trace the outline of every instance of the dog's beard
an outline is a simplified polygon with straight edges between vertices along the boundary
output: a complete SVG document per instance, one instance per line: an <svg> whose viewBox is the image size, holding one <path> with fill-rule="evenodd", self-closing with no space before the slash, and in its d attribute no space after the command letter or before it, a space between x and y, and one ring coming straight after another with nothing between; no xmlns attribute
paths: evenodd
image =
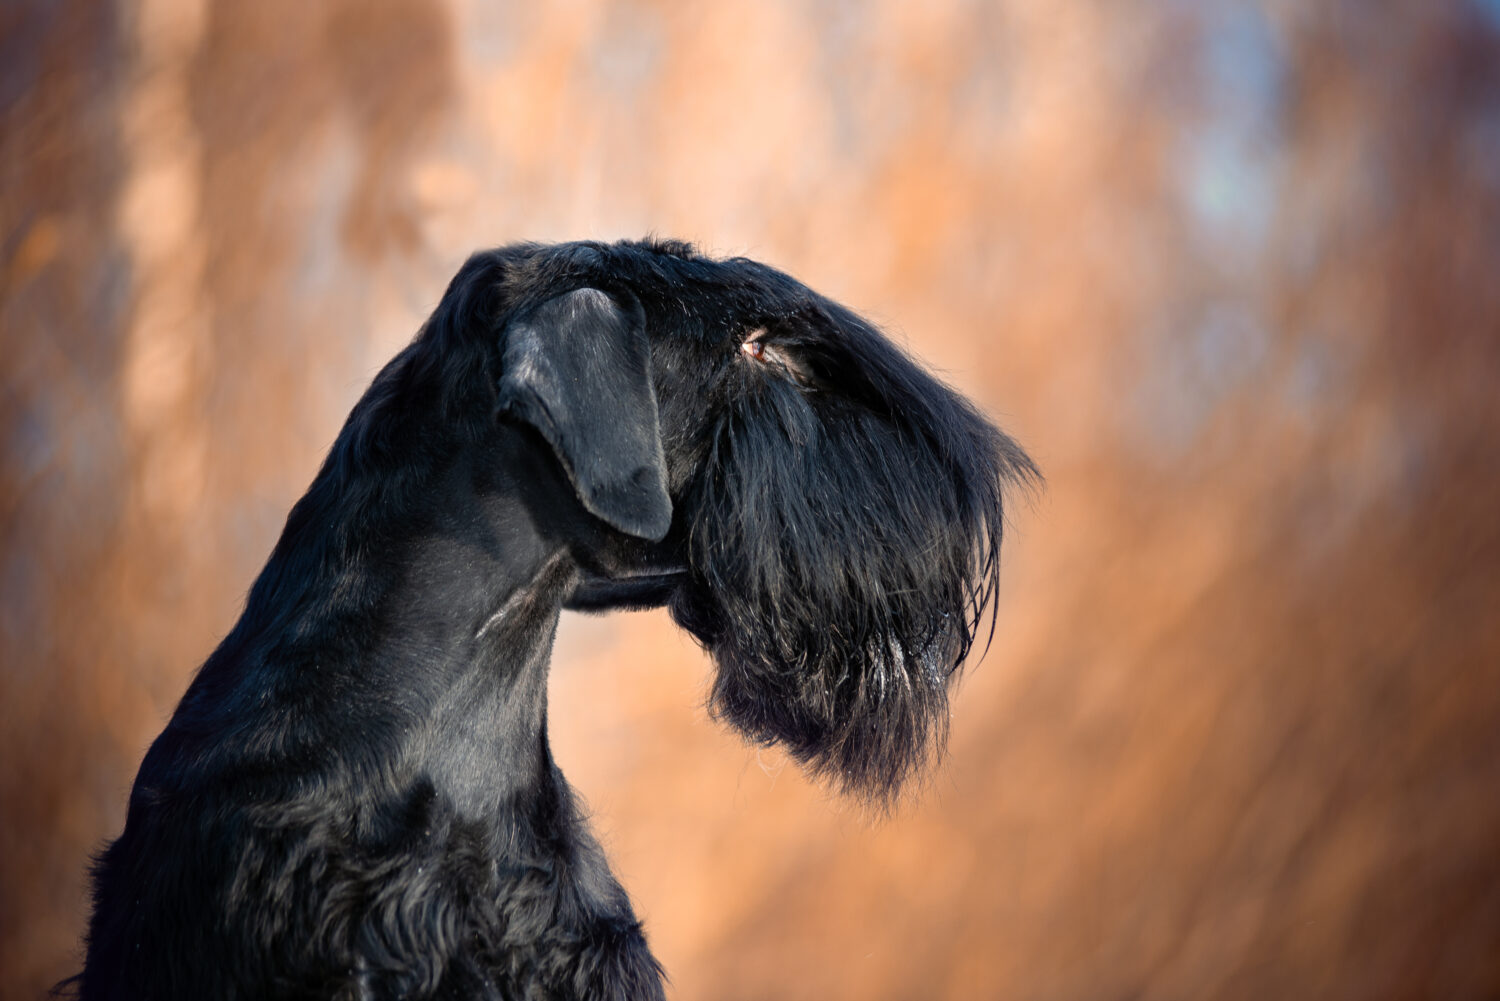
<svg viewBox="0 0 1500 1001"><path fill-rule="evenodd" d="M1029 474L1019 450L955 396L944 411L928 410L921 424L899 424L833 401L813 401L785 383L767 380L722 417L691 501L691 583L673 599L673 616L705 644L717 665L709 702L714 714L758 743L783 743L812 773L831 780L841 791L883 806L894 801L905 782L941 753L949 727L948 690L995 596L1002 525L1002 483Z"/></svg>

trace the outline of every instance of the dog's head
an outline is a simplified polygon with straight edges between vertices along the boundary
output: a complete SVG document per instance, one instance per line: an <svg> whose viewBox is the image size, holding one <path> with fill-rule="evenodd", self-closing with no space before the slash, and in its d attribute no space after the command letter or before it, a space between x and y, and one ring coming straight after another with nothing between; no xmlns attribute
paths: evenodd
<svg viewBox="0 0 1500 1001"><path fill-rule="evenodd" d="M715 714L757 742L784 744L804 764L849 792L884 802L943 744L949 683L994 610L1006 488L1037 477L1029 458L970 404L931 376L860 317L776 270L748 260L710 261L680 243L508 247L470 262L448 293L489 303L485 329L499 332L499 411L537 431L565 471L584 509L611 529L611 559L579 558L586 572L569 606L584 609L664 605L711 653L717 668L710 703Z"/></svg>

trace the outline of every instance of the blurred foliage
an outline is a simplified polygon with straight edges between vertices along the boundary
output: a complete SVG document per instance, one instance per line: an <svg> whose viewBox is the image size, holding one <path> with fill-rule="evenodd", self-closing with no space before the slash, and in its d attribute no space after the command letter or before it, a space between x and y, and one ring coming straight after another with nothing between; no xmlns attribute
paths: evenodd
<svg viewBox="0 0 1500 1001"><path fill-rule="evenodd" d="M282 520L368 377L413 331L469 250L512 240L671 235L771 261L877 318L1021 436L1049 473L1047 497L1013 515L1000 634L958 694L950 756L917 803L877 824L808 784L775 753L748 751L704 720L702 656L657 613L565 620L551 683L553 737L683 998L1479 998L1500 994L1500 3L1181 0L671 4L572 0L568 3L14 0L0 9L0 859L0 997L32 997L79 962L88 854L120 828L130 777L193 669L228 627Z"/></svg>

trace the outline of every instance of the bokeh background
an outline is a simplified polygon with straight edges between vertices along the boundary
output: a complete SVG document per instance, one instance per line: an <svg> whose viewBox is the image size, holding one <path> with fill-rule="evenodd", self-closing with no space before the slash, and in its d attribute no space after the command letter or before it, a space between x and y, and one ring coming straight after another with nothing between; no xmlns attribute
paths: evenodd
<svg viewBox="0 0 1500 1001"><path fill-rule="evenodd" d="M705 718L705 659L660 613L564 618L551 684L553 739L682 999L1500 998L1500 4L1489 0L936 0L526 3L483 0L4 0L0 24L0 997L33 998L79 963L88 855L119 828L134 769L195 668L230 625L286 514L370 376L412 334L468 251L513 240L674 236L772 262L873 317L1015 432L1048 473L1047 493L1013 509L997 639L957 694L950 755L918 800L879 822L809 783L777 752L748 749Z"/></svg>

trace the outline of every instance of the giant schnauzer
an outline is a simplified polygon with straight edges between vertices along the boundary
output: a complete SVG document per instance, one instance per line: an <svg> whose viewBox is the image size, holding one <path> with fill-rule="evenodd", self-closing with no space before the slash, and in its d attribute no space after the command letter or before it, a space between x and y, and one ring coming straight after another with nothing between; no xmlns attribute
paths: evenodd
<svg viewBox="0 0 1500 1001"><path fill-rule="evenodd" d="M549 751L544 703L550 652L560 610L665 607L712 655L711 711L756 743L783 745L811 771L865 800L884 804L943 746L949 682L993 614L1002 529L1002 489L1034 479L1035 467L1012 441L850 310L750 259L712 260L677 242L511 246L471 257L413 342L382 370L352 413L250 592L242 617L200 670L138 771L123 833L98 858L85 968L72 985L84 999L660 999L663 973Z"/></svg>

